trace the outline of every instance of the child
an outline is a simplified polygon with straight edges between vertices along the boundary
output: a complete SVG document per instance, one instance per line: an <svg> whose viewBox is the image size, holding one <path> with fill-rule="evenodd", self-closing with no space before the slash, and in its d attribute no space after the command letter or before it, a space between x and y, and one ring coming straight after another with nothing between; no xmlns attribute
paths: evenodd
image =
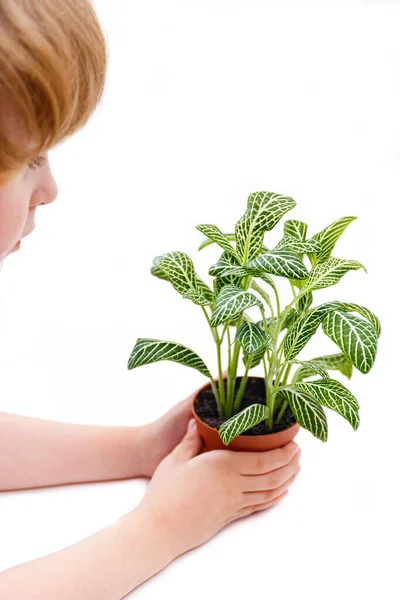
<svg viewBox="0 0 400 600"><path fill-rule="evenodd" d="M138 507L95 534L62 550L7 570L0 574L0 597L9 600L36 598L103 600L121 598L183 553L204 543L230 522L256 511L263 510L282 499L298 471L300 452L294 442L274 451L252 453L223 450L202 453L200 439L190 410L192 398L187 398L153 423L138 427L109 427L66 424L4 413L0 413L0 491L4 491L77 482L100 481L144 476L151 479L144 497ZM98 20L89 0L0 0L0 263L19 247L19 240L33 231L36 207L55 201L58 188L49 169L48 150L86 124L102 95L107 63L106 44Z"/></svg>

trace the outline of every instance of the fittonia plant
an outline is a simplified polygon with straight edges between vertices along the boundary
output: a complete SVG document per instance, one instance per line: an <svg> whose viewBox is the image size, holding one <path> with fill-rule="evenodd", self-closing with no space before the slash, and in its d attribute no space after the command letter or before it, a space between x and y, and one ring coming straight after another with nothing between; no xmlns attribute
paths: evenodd
<svg viewBox="0 0 400 600"><path fill-rule="evenodd" d="M280 421L288 405L298 423L322 441L327 441L327 421L323 406L333 409L349 421L355 431L359 425L358 402L349 390L340 382L330 377L327 371L339 371L350 379L353 365L363 374L368 373L374 364L381 327L378 319L368 308L349 302L333 301L313 306L314 295L318 290L335 285L348 271L364 268L358 261L331 257L336 242L346 228L356 217L343 217L307 240L307 223L290 219L284 223L282 240L271 250L264 245L264 235L273 229L285 214L297 205L292 198L269 192L254 192L248 197L247 210L235 225L235 234L223 234L215 225L205 224L196 227L207 237L199 249L215 243L223 250L218 262L208 270L213 279L212 289L196 274L192 260L183 251L170 252L155 258L151 270L152 275L170 282L182 296L200 307L215 342L218 362L218 379L214 380L205 363L194 351L179 343L143 338L137 340L128 362L128 369L162 360L171 360L194 368L210 379L220 416L226 420L219 429L220 438L227 445L238 435L265 419L271 432ZM241 411L241 404L250 368L263 364L266 395L265 404L254 404ZM297 358L321 324L323 332L341 349L339 353L303 360ZM293 293L293 299L283 307L273 275L286 280ZM246 370L238 388L235 384L241 353ZM227 385L224 385L222 350L227 349ZM259 310L260 319L256 322L244 312L251 308Z"/></svg>

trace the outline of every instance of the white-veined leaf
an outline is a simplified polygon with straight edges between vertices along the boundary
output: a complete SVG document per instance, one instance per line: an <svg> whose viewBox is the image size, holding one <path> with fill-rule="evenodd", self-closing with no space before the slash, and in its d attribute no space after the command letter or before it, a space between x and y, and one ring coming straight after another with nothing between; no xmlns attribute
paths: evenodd
<svg viewBox="0 0 400 600"><path fill-rule="evenodd" d="M321 367L328 370L337 370L339 371L348 378L350 378L352 374L353 364L343 353L338 353L314 358L306 362ZM299 382L306 378L315 374L314 371L305 365L302 365L295 373L291 382Z"/></svg>
<svg viewBox="0 0 400 600"><path fill-rule="evenodd" d="M206 299L210 301L211 304L214 300L214 295L212 291L207 285L200 277L196 275L196 288L199 293Z"/></svg>
<svg viewBox="0 0 400 600"><path fill-rule="evenodd" d="M334 285L342 278L344 274L351 270L357 270L360 268L364 268L362 264L356 261L331 257L325 261L316 265L311 271L305 287L310 291L321 289Z"/></svg>
<svg viewBox="0 0 400 600"><path fill-rule="evenodd" d="M240 328L235 337L235 341L238 341L248 355L254 353L263 348L264 349L268 347L269 349L273 350L275 346L271 336L258 327L255 323L245 322Z"/></svg>
<svg viewBox="0 0 400 600"><path fill-rule="evenodd" d="M288 361L289 363L302 365L302 369L303 368L309 372L312 376L318 375L325 379L329 379L330 377L325 368L317 363L312 361L302 361L295 359L291 359L293 360ZM292 382L293 383L299 379L294 378Z"/></svg>
<svg viewBox="0 0 400 600"><path fill-rule="evenodd" d="M276 317L272 318L273 317L268 317L266 320L268 334L274 339L275 338L277 321ZM264 331L265 331L264 323L263 320L260 320L256 323L258 327Z"/></svg>
<svg viewBox="0 0 400 600"><path fill-rule="evenodd" d="M193 262L185 253L177 251L173 251L157 257L153 260L153 264L163 271L170 282L177 291L182 295L190 289L196 290L196 277Z"/></svg>
<svg viewBox="0 0 400 600"><path fill-rule="evenodd" d="M322 322L322 326L324 333L334 341L360 372L365 374L369 372L373 365L376 357L378 337L375 329L370 322L360 318L358 316L338 310L335 310L328 313L324 318Z"/></svg>
<svg viewBox="0 0 400 600"><path fill-rule="evenodd" d="M297 312L294 308L290 308L288 312L282 322L281 326L281 330L288 329L289 329L298 318L299 316Z"/></svg>
<svg viewBox="0 0 400 600"><path fill-rule="evenodd" d="M259 365L264 356L266 352L266 348L261 348L253 354L251 363L249 368L251 369ZM246 367L250 357L250 355L245 352L243 352L243 357L242 361L245 367Z"/></svg>
<svg viewBox="0 0 400 600"><path fill-rule="evenodd" d="M311 307L313 300L313 296L312 292L308 292L306 293L300 297L297 303L298 307L300 313L306 313L309 308Z"/></svg>
<svg viewBox="0 0 400 600"><path fill-rule="evenodd" d="M199 251L206 247L215 243L217 243L213 240L208 238L201 243L198 249ZM227 234L221 233L228 242L233 241L235 242L235 234L233 234L225 233Z"/></svg>
<svg viewBox="0 0 400 600"><path fill-rule="evenodd" d="M220 231L218 227L212 224L202 224L195 227L205 235L211 240L216 243L222 248L234 256L238 261L239 258L233 247L231 245L225 235Z"/></svg>
<svg viewBox="0 0 400 600"><path fill-rule="evenodd" d="M218 431L220 438L226 446L235 438L243 432L263 421L267 419L268 413L266 405L258 404L253 404L243 410L230 418L221 425Z"/></svg>
<svg viewBox="0 0 400 600"><path fill-rule="evenodd" d="M321 305L313 309L298 319L288 331L284 340L284 352L286 360L295 358L308 342L315 333L325 316L329 311L342 308L343 304L339 302L330 302Z"/></svg>
<svg viewBox="0 0 400 600"><path fill-rule="evenodd" d="M273 250L267 253L258 256L254 259L246 264L245 267L259 271L264 272L283 277L295 279L306 279L309 275L309 274L304 264L298 255L288 250L283 249L281 250Z"/></svg>
<svg viewBox="0 0 400 600"><path fill-rule="evenodd" d="M286 212L294 208L296 204L292 198L271 192L255 192L249 195L248 199L246 212L237 223L235 228L236 244L236 250L242 262L248 262L257 256L262 248L264 233L272 229Z"/></svg>
<svg viewBox="0 0 400 600"><path fill-rule="evenodd" d="M222 276L216 277L213 281L214 295L218 296L223 287L229 285L233 285L237 287L241 287L243 277L244 276L232 273L223 277ZM234 270L243 268L239 264L235 257L228 252L224 251L221 256L218 262L226 264L226 267L229 263L234 269Z"/></svg>
<svg viewBox="0 0 400 600"><path fill-rule="evenodd" d="M213 299L213 293L203 281L198 276L195 272L192 260L183 252L176 251L167 253L154 258L151 271L153 275L170 282L174 288L185 298L191 299L195 304L208 305L212 303Z"/></svg>
<svg viewBox="0 0 400 600"><path fill-rule="evenodd" d="M273 280L268 274L264 273L257 272L257 273L255 276L263 280L263 281L269 285L274 289L277 289Z"/></svg>
<svg viewBox="0 0 400 600"><path fill-rule="evenodd" d="M305 222L300 221L296 220L287 220L284 224L284 236L292 236L300 240L305 240L308 226Z"/></svg>
<svg viewBox="0 0 400 600"><path fill-rule="evenodd" d="M149 364L163 360L169 360L195 369L207 377L211 377L211 373L201 358L195 352L183 345L174 342L145 338L139 338L136 343L131 353L128 363L128 370L147 364Z"/></svg>
<svg viewBox="0 0 400 600"><path fill-rule="evenodd" d="M241 278L245 276L249 275L249 270L236 264L233 264L226 259L220 258L218 262L210 267L209 271L209 275L216 277L225 277L233 275Z"/></svg>
<svg viewBox="0 0 400 600"><path fill-rule="evenodd" d="M321 249L321 245L318 241L314 239L306 240L301 240L293 236L285 235L274 248L275 250L285 248L299 254L310 253L318 253Z"/></svg>
<svg viewBox="0 0 400 600"><path fill-rule="evenodd" d="M335 411L346 419L356 431L360 422L358 411L359 405L357 401L350 391L338 381L329 379L308 382L296 383L293 385L299 390L314 398L319 403Z"/></svg>
<svg viewBox="0 0 400 600"><path fill-rule="evenodd" d="M210 305L212 302L196 290L191 289L189 290L183 294L183 298L191 300L194 304L202 306Z"/></svg>
<svg viewBox="0 0 400 600"><path fill-rule="evenodd" d="M358 217L350 216L348 217L344 217L334 222L320 232L314 235L311 239L315 239L321 243L321 251L316 254L318 262L322 262L328 259L337 241L349 224Z"/></svg>
<svg viewBox="0 0 400 600"><path fill-rule="evenodd" d="M287 401L295 418L299 425L308 430L317 438L325 442L328 436L328 426L326 416L321 405L310 396L304 392L293 387L289 386L278 391L276 397Z"/></svg>
<svg viewBox="0 0 400 600"><path fill-rule="evenodd" d="M345 308L341 309L351 312L357 312L367 319L371 323L375 329L378 337L380 337L381 331L381 325L379 320L375 314L371 312L368 308L352 303L344 303Z"/></svg>
<svg viewBox="0 0 400 600"><path fill-rule="evenodd" d="M211 320L212 327L215 327L229 321L242 313L246 309L256 305L261 306L262 304L258 298L252 294L238 287L231 285L227 285L222 288L215 302Z"/></svg>
<svg viewBox="0 0 400 600"><path fill-rule="evenodd" d="M157 257L153 259L153 263L151 269L151 274L156 277L163 280L169 281L169 278L159 266L157 261Z"/></svg>

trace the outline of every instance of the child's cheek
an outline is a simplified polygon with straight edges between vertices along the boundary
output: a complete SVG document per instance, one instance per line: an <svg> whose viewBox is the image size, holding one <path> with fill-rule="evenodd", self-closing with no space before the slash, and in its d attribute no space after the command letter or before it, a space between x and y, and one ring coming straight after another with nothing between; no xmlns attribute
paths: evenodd
<svg viewBox="0 0 400 600"><path fill-rule="evenodd" d="M29 199L22 198L11 192L16 190L6 189L10 186L0 186L0 260L4 259L21 237L22 237L29 210Z"/></svg>

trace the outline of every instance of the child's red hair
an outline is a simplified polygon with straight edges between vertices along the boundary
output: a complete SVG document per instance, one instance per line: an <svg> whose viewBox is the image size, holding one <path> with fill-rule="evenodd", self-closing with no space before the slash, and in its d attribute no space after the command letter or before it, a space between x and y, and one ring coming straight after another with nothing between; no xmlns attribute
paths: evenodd
<svg viewBox="0 0 400 600"><path fill-rule="evenodd" d="M90 0L0 0L0 184L4 184L22 167L38 155L79 129L86 123L99 101L103 92L108 58L107 47L103 32ZM30 143L25 145L13 143L5 117L10 121L10 106Z"/></svg>

